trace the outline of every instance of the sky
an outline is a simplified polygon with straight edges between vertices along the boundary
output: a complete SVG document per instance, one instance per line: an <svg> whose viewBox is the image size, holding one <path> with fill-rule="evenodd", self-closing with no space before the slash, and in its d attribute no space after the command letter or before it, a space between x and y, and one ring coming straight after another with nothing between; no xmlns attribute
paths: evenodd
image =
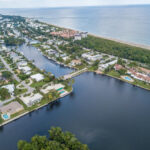
<svg viewBox="0 0 150 150"><path fill-rule="evenodd" d="M112 5L125 5L146 4L150 4L150 0L0 0L0 8L28 8L45 7L62 7L85 6L95 6Z"/></svg>

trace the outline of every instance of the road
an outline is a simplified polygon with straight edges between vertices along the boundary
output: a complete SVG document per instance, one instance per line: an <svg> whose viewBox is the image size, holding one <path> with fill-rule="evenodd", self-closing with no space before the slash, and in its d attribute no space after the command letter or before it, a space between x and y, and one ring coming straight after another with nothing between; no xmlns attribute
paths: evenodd
<svg viewBox="0 0 150 150"><path fill-rule="evenodd" d="M25 94L27 94L32 93L35 89L26 84L25 81L23 81L21 82L20 78L17 76L7 63L1 55L0 54L0 58L2 62L5 66L6 69L12 73L15 80L16 80L27 89L27 92L20 95L23 96ZM11 97L11 98L2 102L0 102L0 106L3 106L4 104L9 102L15 99L15 97Z"/></svg>
<svg viewBox="0 0 150 150"><path fill-rule="evenodd" d="M0 58L3 64L5 65L6 69L12 73L15 80L17 80L19 83L21 80L19 78L13 71L3 58L1 55Z"/></svg>

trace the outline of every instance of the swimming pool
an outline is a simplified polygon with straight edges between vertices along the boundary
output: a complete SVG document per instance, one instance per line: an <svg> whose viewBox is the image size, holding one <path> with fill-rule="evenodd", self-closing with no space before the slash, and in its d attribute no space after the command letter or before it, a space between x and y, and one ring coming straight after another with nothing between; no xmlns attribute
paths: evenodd
<svg viewBox="0 0 150 150"><path fill-rule="evenodd" d="M61 91L60 94L62 94L66 91Z"/></svg>
<svg viewBox="0 0 150 150"><path fill-rule="evenodd" d="M2 114L2 118L5 120L7 120L11 117L7 114Z"/></svg>
<svg viewBox="0 0 150 150"><path fill-rule="evenodd" d="M129 81L133 80L129 77L127 76L126 76L125 79Z"/></svg>
<svg viewBox="0 0 150 150"><path fill-rule="evenodd" d="M63 89L64 88L61 88L57 89L57 91L59 91Z"/></svg>
<svg viewBox="0 0 150 150"><path fill-rule="evenodd" d="M133 82L133 79L128 76L122 76L123 79L129 81L129 82Z"/></svg>

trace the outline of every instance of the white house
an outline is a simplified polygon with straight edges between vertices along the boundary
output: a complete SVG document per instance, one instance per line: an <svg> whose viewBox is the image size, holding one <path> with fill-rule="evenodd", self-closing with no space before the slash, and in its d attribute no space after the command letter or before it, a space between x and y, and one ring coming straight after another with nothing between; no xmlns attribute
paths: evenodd
<svg viewBox="0 0 150 150"><path fill-rule="evenodd" d="M38 73L33 75L30 77L38 82L44 79L44 76L42 74Z"/></svg>
<svg viewBox="0 0 150 150"><path fill-rule="evenodd" d="M27 62L25 61L21 61L17 63L18 68L20 65L20 67L27 66Z"/></svg>
<svg viewBox="0 0 150 150"><path fill-rule="evenodd" d="M105 64L100 64L99 66L99 70L104 70L111 65L113 65L117 63L117 60L114 60Z"/></svg>
<svg viewBox="0 0 150 150"><path fill-rule="evenodd" d="M88 36L88 32L81 32L81 34L82 38L86 38Z"/></svg>
<svg viewBox="0 0 150 150"><path fill-rule="evenodd" d="M22 71L26 74L30 74L31 72L30 73L31 69L31 68L27 66L22 66L24 67L20 66L17 68Z"/></svg>
<svg viewBox="0 0 150 150"><path fill-rule="evenodd" d="M14 92L15 88L14 84L11 84L7 85L1 87L7 89L10 94L13 95L14 95Z"/></svg>
<svg viewBox="0 0 150 150"><path fill-rule="evenodd" d="M35 104L39 102L40 102L43 97L41 94L37 93L35 94L30 96L24 97L22 95L21 99L23 102L24 103L29 107L30 107Z"/></svg>
<svg viewBox="0 0 150 150"><path fill-rule="evenodd" d="M102 55L98 54L97 55L93 55L90 53L86 53L82 54L82 57L90 61L94 61L99 60L102 58Z"/></svg>
<svg viewBox="0 0 150 150"><path fill-rule="evenodd" d="M62 84L55 84L51 85L46 87L47 88L41 89L42 94L43 93L46 94L50 91L53 90L58 90L62 88L62 90L65 86Z"/></svg>
<svg viewBox="0 0 150 150"><path fill-rule="evenodd" d="M70 64L72 66L81 65L82 61L81 63L81 60L72 60Z"/></svg>
<svg viewBox="0 0 150 150"><path fill-rule="evenodd" d="M63 60L66 61L69 59L69 56L66 56L62 57Z"/></svg>
<svg viewBox="0 0 150 150"><path fill-rule="evenodd" d="M74 40L81 40L82 38L80 34L76 34L74 37Z"/></svg>

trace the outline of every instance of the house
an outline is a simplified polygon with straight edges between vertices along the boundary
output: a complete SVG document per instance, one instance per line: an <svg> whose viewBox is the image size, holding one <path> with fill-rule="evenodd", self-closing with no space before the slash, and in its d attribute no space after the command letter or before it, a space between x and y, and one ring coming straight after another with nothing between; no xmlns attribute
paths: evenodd
<svg viewBox="0 0 150 150"><path fill-rule="evenodd" d="M81 60L79 60L75 59L77 60L72 60L70 64L72 66L81 65Z"/></svg>
<svg viewBox="0 0 150 150"><path fill-rule="evenodd" d="M5 106L0 107L0 112L3 114L8 114L9 112L9 115L12 115L23 110L24 110L23 106L16 101L10 103L7 105L3 105Z"/></svg>
<svg viewBox="0 0 150 150"><path fill-rule="evenodd" d="M143 81L149 83L150 83L150 77L148 75L144 74L141 73L134 70L135 69L131 69L126 72L134 78L138 80Z"/></svg>
<svg viewBox="0 0 150 150"><path fill-rule="evenodd" d="M86 53L82 54L82 57L90 61L93 61L100 60L102 57L103 56L99 54L95 55L91 54L93 53Z"/></svg>
<svg viewBox="0 0 150 150"><path fill-rule="evenodd" d="M43 93L46 94L50 91L52 90L56 90L63 89L65 86L62 84L54 84L52 85L45 87L47 88L41 89L42 94Z"/></svg>
<svg viewBox="0 0 150 150"><path fill-rule="evenodd" d="M27 75L31 74L31 68L27 66L20 66L17 68Z"/></svg>
<svg viewBox="0 0 150 150"><path fill-rule="evenodd" d="M35 104L39 102L40 102L43 97L41 94L37 93L26 97L21 96L23 97L20 98L24 103L25 104L29 107L30 107Z"/></svg>
<svg viewBox="0 0 150 150"><path fill-rule="evenodd" d="M66 61L69 59L69 56L66 56L62 57L63 60Z"/></svg>
<svg viewBox="0 0 150 150"><path fill-rule="evenodd" d="M3 88L7 89L10 94L13 95L14 95L14 92L15 88L14 84L10 84L8 85L3 86L0 88Z"/></svg>
<svg viewBox="0 0 150 150"><path fill-rule="evenodd" d="M51 47L48 45L40 45L45 49L49 49Z"/></svg>
<svg viewBox="0 0 150 150"><path fill-rule="evenodd" d="M47 50L45 51L50 55L56 54L56 51L52 49Z"/></svg>
<svg viewBox="0 0 150 150"><path fill-rule="evenodd" d="M76 34L74 37L74 40L81 40L82 38L80 34Z"/></svg>
<svg viewBox="0 0 150 150"><path fill-rule="evenodd" d="M125 68L121 65L117 64L115 64L114 68L117 72L118 71L122 69L123 69Z"/></svg>
<svg viewBox="0 0 150 150"><path fill-rule="evenodd" d="M25 61L21 61L17 63L17 66L20 67L27 66L28 63Z"/></svg>
<svg viewBox="0 0 150 150"><path fill-rule="evenodd" d="M99 70L103 70L102 71L109 67L109 66L113 65L117 63L117 60L114 60L105 64L100 64L99 66Z"/></svg>
<svg viewBox="0 0 150 150"><path fill-rule="evenodd" d="M80 34L82 38L86 38L88 36L88 32L81 32Z"/></svg>
<svg viewBox="0 0 150 150"><path fill-rule="evenodd" d="M16 53L15 52L11 52L10 55L10 57L13 61L15 63L21 59L23 57L21 56L20 56Z"/></svg>
<svg viewBox="0 0 150 150"><path fill-rule="evenodd" d="M150 76L150 70L145 68L139 67L139 70Z"/></svg>
<svg viewBox="0 0 150 150"><path fill-rule="evenodd" d="M44 76L42 74L38 73L33 75L30 77L38 82L44 79Z"/></svg>

